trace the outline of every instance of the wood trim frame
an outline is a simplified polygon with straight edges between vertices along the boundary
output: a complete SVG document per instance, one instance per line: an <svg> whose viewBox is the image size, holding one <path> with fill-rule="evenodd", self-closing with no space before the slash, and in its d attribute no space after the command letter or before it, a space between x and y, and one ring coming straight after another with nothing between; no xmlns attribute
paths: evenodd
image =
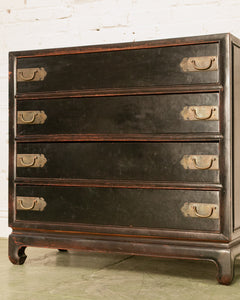
<svg viewBox="0 0 240 300"><path fill-rule="evenodd" d="M70 54L88 53L101 52L114 51L118 51L130 49L145 49L150 48L165 47L185 45L201 44L212 43L216 43L228 36L230 37L230 33L223 33L219 34L205 35L200 36L190 37L186 37L174 38L158 40L152 40L136 42L118 43L114 44L88 45L77 47L60 48L50 49L27 50L19 51L13 51L9 53L20 58L27 57L47 56Z"/></svg>

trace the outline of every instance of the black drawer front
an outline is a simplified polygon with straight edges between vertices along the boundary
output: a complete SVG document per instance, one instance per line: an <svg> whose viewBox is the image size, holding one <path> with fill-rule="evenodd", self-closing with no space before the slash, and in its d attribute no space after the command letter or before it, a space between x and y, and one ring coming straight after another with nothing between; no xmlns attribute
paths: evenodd
<svg viewBox="0 0 240 300"><path fill-rule="evenodd" d="M203 218L183 215L183 206L193 202L197 203L216 204L219 211L219 192L215 191L196 191L174 190L134 189L83 187L63 187L41 186L18 186L16 195L23 197L40 197L44 198L46 205L43 211L25 210L17 210L16 215L16 220L22 220L46 222L63 222L105 225L137 227L159 228L193 230L219 231L220 227L219 213L216 214L215 218Z"/></svg>
<svg viewBox="0 0 240 300"><path fill-rule="evenodd" d="M76 178L89 179L142 180L149 181L153 180L174 181L180 181L219 182L219 170L215 167L218 165L219 143L185 143L171 142L165 143L113 142L93 142L73 143L17 143L17 150L20 167L17 167L17 177L64 178ZM187 155L197 156L194 161L190 161L192 167L196 164L198 168L192 169L184 166L182 158ZM37 158L34 162L34 155L38 154L44 155L47 161L43 160L43 167L36 167L41 161ZM20 154L34 154L32 158L27 158ZM203 162L201 158L202 154L206 158ZM207 168L202 170L199 168Z"/></svg>
<svg viewBox="0 0 240 300"><path fill-rule="evenodd" d="M87 89L122 88L162 86L185 84L191 84L214 83L218 82L219 76L218 70L211 70L211 60L207 60L204 65L208 70L203 70L185 71L180 65L183 59L187 57L191 57L218 56L218 43L213 43L209 44L204 44L181 46L162 47L158 48L125 50L65 55L32 57L22 58L17 58L17 68L20 69L20 77L17 86L17 93L52 91ZM45 68L41 76L33 71L32 74L22 72L21 69ZM43 76L41 80L35 81L38 77ZM198 62L193 62L198 69Z"/></svg>
<svg viewBox="0 0 240 300"><path fill-rule="evenodd" d="M142 96L131 96L87 98L37 100L22 100L17 102L18 119L17 134L21 135L48 134L149 134L197 132L219 132L219 112L213 112L213 109L218 110L219 100L219 93L201 93L199 94L148 95ZM37 125L37 114L43 110L47 119L42 123ZM183 110L189 108L188 115L183 115ZM193 119L187 120L189 114ZM190 111L195 107L196 111ZM205 112L201 112L205 106Z"/></svg>

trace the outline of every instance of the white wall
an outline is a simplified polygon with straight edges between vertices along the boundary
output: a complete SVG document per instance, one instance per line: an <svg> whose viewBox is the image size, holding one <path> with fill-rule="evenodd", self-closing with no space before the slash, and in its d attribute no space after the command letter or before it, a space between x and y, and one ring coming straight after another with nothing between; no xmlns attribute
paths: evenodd
<svg viewBox="0 0 240 300"><path fill-rule="evenodd" d="M7 199L8 189L7 185L8 159L8 124L8 51L30 49L75 46L93 44L119 42L166 38L226 32L230 32L240 37L240 0L0 0L0 237L7 236L10 231L7 226Z"/></svg>

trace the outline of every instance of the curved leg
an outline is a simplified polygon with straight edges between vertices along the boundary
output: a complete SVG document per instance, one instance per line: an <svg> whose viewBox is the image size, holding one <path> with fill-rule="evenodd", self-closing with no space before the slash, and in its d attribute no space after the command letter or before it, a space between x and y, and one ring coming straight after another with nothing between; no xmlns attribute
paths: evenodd
<svg viewBox="0 0 240 300"><path fill-rule="evenodd" d="M12 263L18 265L20 265L24 263L27 257L25 254L25 251L26 247L24 246L19 245L15 243L14 239L10 234L9 239L9 258Z"/></svg>
<svg viewBox="0 0 240 300"><path fill-rule="evenodd" d="M226 251L221 251L215 260L216 263L218 268L217 279L220 284L228 285L231 284L232 281L234 276L234 261L235 259L231 251L232 250L224 250Z"/></svg>

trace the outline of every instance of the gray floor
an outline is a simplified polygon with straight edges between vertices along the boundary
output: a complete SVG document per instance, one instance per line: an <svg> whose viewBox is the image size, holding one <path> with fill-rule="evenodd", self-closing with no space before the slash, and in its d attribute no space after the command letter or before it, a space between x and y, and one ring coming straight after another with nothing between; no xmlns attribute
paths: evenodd
<svg viewBox="0 0 240 300"><path fill-rule="evenodd" d="M16 266L11 264L7 256L7 239L0 239L0 300L7 300L13 299L18 300L74 299L89 300L139 300L172 299L196 300L223 299L240 300L240 261L237 261L235 268L235 280L231 286L220 286L215 279L216 267L212 262L204 262L175 260L108 254L100 254L76 252L61 253L55 250L36 248L27 248L26 253L28 257L24 265Z"/></svg>

